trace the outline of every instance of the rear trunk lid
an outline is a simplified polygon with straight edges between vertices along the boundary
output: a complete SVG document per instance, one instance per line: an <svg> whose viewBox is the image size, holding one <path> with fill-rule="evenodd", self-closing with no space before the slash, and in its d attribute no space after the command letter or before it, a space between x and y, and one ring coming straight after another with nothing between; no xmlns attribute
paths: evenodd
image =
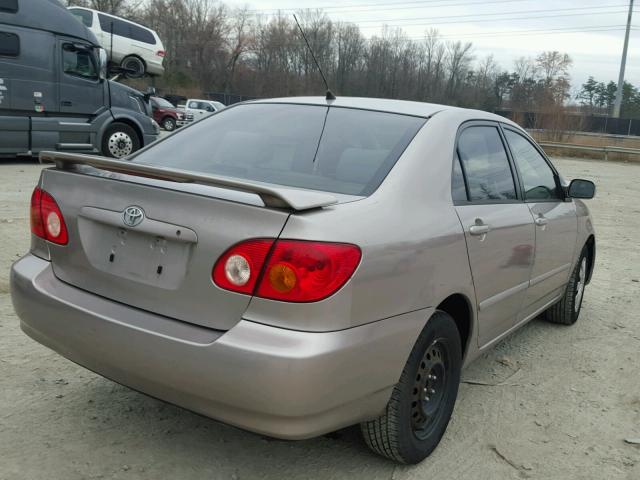
<svg viewBox="0 0 640 480"><path fill-rule="evenodd" d="M199 185L179 184L138 177L131 181L131 176L118 174L86 174L53 169L43 170L42 187L55 198L62 212L69 231L69 242L67 246L49 245L54 274L61 280L82 289L131 306L191 323L222 330L231 329L240 319L252 297L223 290L214 285L211 274L215 262L230 246L244 239L262 237L277 238L289 215L288 211L263 207L257 195L229 190L228 199L215 198L209 191L218 197L220 189ZM228 200L234 196L243 195L253 198L254 205Z"/></svg>

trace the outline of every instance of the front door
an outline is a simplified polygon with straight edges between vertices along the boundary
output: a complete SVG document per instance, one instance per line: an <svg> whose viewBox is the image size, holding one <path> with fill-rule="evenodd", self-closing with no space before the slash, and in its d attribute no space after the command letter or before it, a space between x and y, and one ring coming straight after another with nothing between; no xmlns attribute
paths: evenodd
<svg viewBox="0 0 640 480"><path fill-rule="evenodd" d="M454 199L458 216L464 230L475 291L479 325L478 342L481 347L493 341L512 327L522 306L526 295L533 258L535 235L533 219L528 207L520 198L513 167L508 158L501 133L497 124L474 123L465 127L458 137L457 156L454 160L454 179L461 176L464 181L463 198Z"/></svg>
<svg viewBox="0 0 640 480"><path fill-rule="evenodd" d="M105 108L104 90L99 77L99 70L95 56L89 45L82 45L70 40L61 39L59 43L59 51L61 67L59 77L59 89L60 113L76 114L82 117L91 116Z"/></svg>
<svg viewBox="0 0 640 480"><path fill-rule="evenodd" d="M526 136L511 128L504 128L505 136L521 180L524 199L534 218L536 243L535 256L529 287L522 314L523 318L533 313L553 300L562 292L569 278L577 240L577 219L574 201L566 201L557 175L543 155Z"/></svg>

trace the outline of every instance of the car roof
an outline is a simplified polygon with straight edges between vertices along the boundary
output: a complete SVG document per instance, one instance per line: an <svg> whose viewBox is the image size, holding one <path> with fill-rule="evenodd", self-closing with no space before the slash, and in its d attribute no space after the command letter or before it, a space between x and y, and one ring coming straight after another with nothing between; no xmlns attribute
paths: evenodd
<svg viewBox="0 0 640 480"><path fill-rule="evenodd" d="M324 97L288 97L253 100L246 103L283 103L313 105L329 105L339 107L360 109L417 116L428 118L439 112L446 111L455 111L466 117L512 123L508 119L489 112L446 105L413 101L363 97L355 97L339 96L334 100L328 100Z"/></svg>
<svg viewBox="0 0 640 480"><path fill-rule="evenodd" d="M74 37L84 40L94 45L99 45L95 35L80 22L76 20L68 10L57 0L21 0L18 11L14 13L0 11L0 24L5 24L23 27L29 29L36 29Z"/></svg>
<svg viewBox="0 0 640 480"><path fill-rule="evenodd" d="M132 24L140 27L150 31L155 35L156 34L154 30L146 26L127 19L125 18L114 15L98 10L92 9L87 7L77 6L74 5L67 8L70 10L84 10L97 13L105 16L123 21L123 22Z"/></svg>

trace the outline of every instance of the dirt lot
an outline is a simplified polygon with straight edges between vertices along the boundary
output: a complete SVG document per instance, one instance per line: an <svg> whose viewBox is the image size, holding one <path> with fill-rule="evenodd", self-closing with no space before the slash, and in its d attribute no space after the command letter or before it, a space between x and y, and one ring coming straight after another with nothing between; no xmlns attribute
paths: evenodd
<svg viewBox="0 0 640 480"><path fill-rule="evenodd" d="M255 478L382 479L500 479L523 478L550 479L640 479L640 445L627 444L624 439L640 439L640 282L640 164L606 163L595 161L557 160L556 164L567 177L582 176L597 181L598 197L590 202L598 234L598 255L595 275L586 295L579 323L571 328L553 326L536 319L464 371L463 379L487 384L463 383L453 420L440 446L431 458L416 467L400 467L368 453L354 428L305 442L286 442L267 439L229 427L137 393L84 370L29 339L21 332L8 295L8 273L11 262L28 250L28 200L41 168L33 163L7 162L0 164L0 280L0 479L15 480L28 479L67 480L96 478L139 479L251 479Z"/></svg>

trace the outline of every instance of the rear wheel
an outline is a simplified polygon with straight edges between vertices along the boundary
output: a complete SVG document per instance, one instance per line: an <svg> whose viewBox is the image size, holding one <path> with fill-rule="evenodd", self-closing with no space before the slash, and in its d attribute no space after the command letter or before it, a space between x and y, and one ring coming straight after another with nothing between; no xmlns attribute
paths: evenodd
<svg viewBox="0 0 640 480"><path fill-rule="evenodd" d="M420 335L407 361L398 383L394 388L384 414L376 419L361 424L361 429L366 443L374 452L401 463L410 464L418 463L425 458L435 449L443 435L449 422L456 400L460 379L460 373L462 360L460 336L454 321L446 312L436 311Z"/></svg>
<svg viewBox="0 0 640 480"><path fill-rule="evenodd" d="M146 71L146 66L143 60L136 56L128 56L123 59L120 66L128 71L124 74L130 78L139 78L145 75Z"/></svg>
<svg viewBox="0 0 640 480"><path fill-rule="evenodd" d="M545 311L544 316L545 320L554 323L566 325L572 325L577 321L580 312L585 290L589 263L588 252L585 246L582 251L578 261L567 285L564 295L560 301Z"/></svg>
<svg viewBox="0 0 640 480"><path fill-rule="evenodd" d="M138 150L141 146L141 141L136 131L130 126L126 124L118 122L114 122L106 129L102 142L102 155L114 158L121 158Z"/></svg>

